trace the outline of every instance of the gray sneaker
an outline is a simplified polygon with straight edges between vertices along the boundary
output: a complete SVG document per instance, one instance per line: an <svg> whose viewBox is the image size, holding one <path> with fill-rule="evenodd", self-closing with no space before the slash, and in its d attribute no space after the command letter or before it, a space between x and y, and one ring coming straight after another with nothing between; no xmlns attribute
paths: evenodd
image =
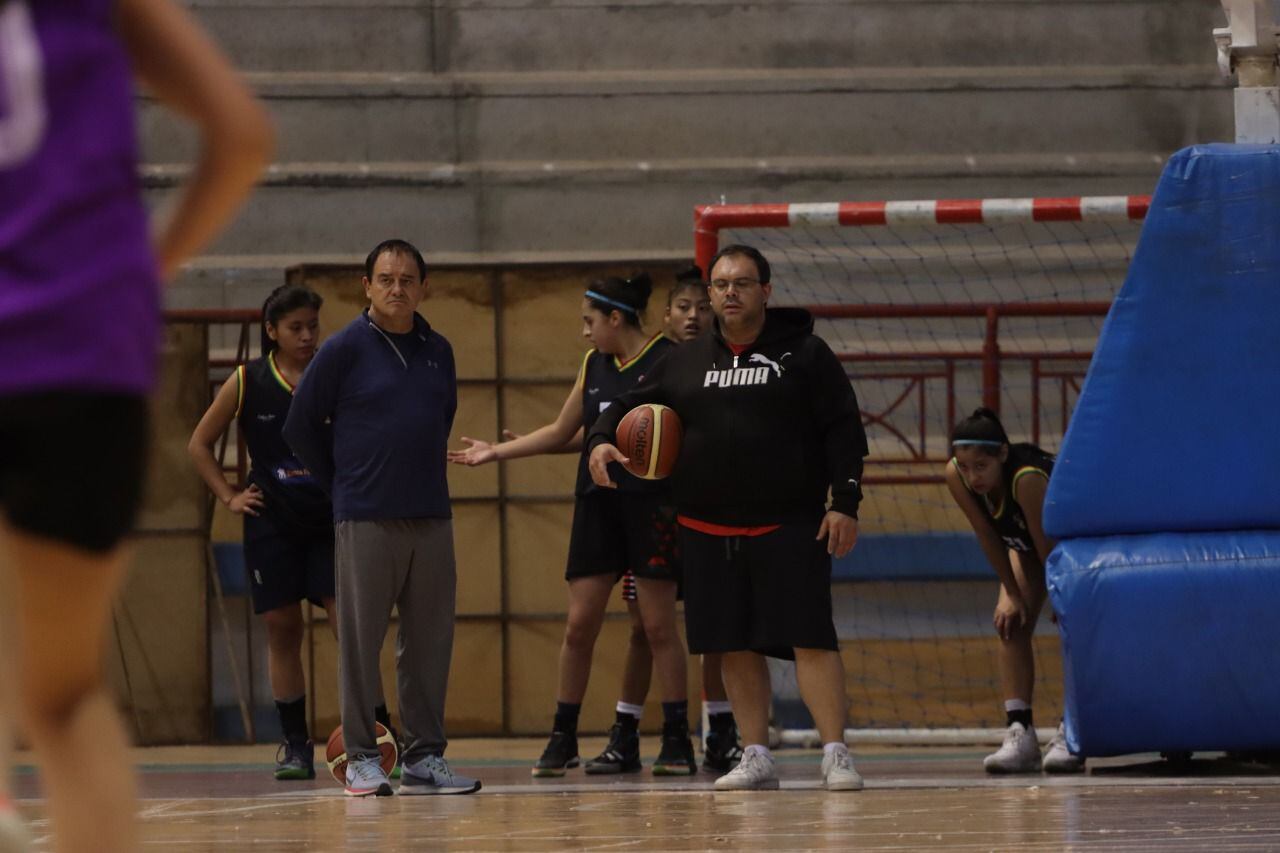
<svg viewBox="0 0 1280 853"><path fill-rule="evenodd" d="M345 793L349 796L356 797L379 796L391 796L393 791L387 776L382 768L378 757L359 757L349 761L345 773Z"/></svg>
<svg viewBox="0 0 1280 853"><path fill-rule="evenodd" d="M479 780L454 772L442 756L430 755L414 763L404 765L398 792L402 795L432 795L469 794L480 790L482 784Z"/></svg>

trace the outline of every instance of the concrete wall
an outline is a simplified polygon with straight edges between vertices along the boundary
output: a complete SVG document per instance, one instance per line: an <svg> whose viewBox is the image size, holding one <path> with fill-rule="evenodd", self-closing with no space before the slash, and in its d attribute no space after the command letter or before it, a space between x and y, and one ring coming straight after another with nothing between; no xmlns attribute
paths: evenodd
<svg viewBox="0 0 1280 853"><path fill-rule="evenodd" d="M688 253L690 208L709 201L799 201L1142 192L1150 190L1164 157L1185 144L1231 138L1230 96L1217 76L1210 31L1223 15L1212 0L584 0L192 0L188 3L243 68L275 114L281 133L278 161L243 219L171 290L171 305L208 307L253 305L293 262L352 262L386 233L425 234L424 249L457 260L573 260L589 258L669 258ZM192 150L191 135L144 102L142 124L147 182L156 198L173 186Z"/></svg>

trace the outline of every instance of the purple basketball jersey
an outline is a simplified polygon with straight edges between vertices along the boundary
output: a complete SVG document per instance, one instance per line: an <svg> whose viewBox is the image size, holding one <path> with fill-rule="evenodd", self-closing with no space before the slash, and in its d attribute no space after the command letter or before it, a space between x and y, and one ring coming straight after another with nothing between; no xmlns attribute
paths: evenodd
<svg viewBox="0 0 1280 853"><path fill-rule="evenodd" d="M0 4L0 396L43 390L144 393L152 388L159 341L161 293L137 177L132 78L129 60L112 27L113 0L12 0Z"/></svg>

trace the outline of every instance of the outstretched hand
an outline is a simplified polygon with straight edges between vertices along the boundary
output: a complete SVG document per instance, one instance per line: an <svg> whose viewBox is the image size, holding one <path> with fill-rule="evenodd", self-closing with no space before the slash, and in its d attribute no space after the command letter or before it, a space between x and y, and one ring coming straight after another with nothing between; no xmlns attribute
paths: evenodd
<svg viewBox="0 0 1280 853"><path fill-rule="evenodd" d="M589 457L589 469L593 482L598 486L606 488L616 488L617 484L610 479L607 467L610 462L629 463L628 458L624 456L618 448L608 443L603 443L593 449Z"/></svg>
<svg viewBox="0 0 1280 853"><path fill-rule="evenodd" d="M460 440L468 446L465 450L451 450L446 453L448 461L457 464L476 466L497 460L498 456L494 445L488 442L463 436Z"/></svg>
<svg viewBox="0 0 1280 853"><path fill-rule="evenodd" d="M827 512L822 521L816 539L818 540L827 539L827 549L829 554L837 558L842 558L850 552L856 542L858 534L857 518L832 510Z"/></svg>

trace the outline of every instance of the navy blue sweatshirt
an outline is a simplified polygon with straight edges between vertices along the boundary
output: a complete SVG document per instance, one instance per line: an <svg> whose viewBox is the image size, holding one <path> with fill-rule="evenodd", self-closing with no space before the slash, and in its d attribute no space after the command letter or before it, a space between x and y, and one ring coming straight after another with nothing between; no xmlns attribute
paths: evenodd
<svg viewBox="0 0 1280 853"><path fill-rule="evenodd" d="M445 469L447 444L457 406L456 372L451 345L417 314L412 332L398 336L376 327L366 312L325 342L314 357L296 390L283 431L287 442L333 499L335 520L379 520L452 517Z"/></svg>

